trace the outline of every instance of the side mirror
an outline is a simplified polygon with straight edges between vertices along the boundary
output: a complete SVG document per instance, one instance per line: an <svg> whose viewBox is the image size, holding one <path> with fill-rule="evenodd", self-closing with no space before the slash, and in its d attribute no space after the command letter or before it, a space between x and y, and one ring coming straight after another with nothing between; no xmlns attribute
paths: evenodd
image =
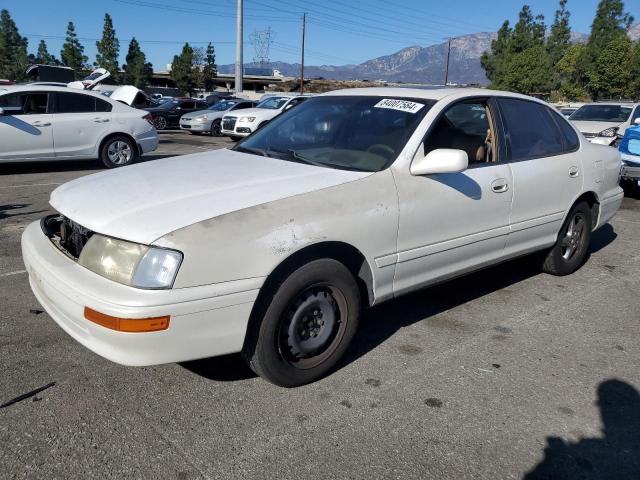
<svg viewBox="0 0 640 480"><path fill-rule="evenodd" d="M640 125L640 117L636 118L633 122L634 125Z"/></svg>
<svg viewBox="0 0 640 480"><path fill-rule="evenodd" d="M5 115L4 109L1 107L0 108L0 116Z"/></svg>
<svg viewBox="0 0 640 480"><path fill-rule="evenodd" d="M415 176L426 175L440 173L451 173L462 172L468 168L468 156L466 152L462 150L452 149L435 149L425 156L414 160L411 165L410 169L410 173Z"/></svg>

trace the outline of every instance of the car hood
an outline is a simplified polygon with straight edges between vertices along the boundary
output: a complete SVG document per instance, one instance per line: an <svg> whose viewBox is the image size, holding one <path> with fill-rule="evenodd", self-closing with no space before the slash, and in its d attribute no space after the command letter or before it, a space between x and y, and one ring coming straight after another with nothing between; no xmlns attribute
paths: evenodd
<svg viewBox="0 0 640 480"><path fill-rule="evenodd" d="M202 115L206 115L208 119L221 118L227 112L225 111L200 110L198 111L191 112L180 117L183 119L191 119Z"/></svg>
<svg viewBox="0 0 640 480"><path fill-rule="evenodd" d="M130 106L133 104L135 98L141 90L133 86L129 85L125 85L116 89L111 93L110 98L115 101L119 101L124 103Z"/></svg>
<svg viewBox="0 0 640 480"><path fill-rule="evenodd" d="M608 128L615 127L619 127L621 124L621 122L611 122L589 121L574 121L570 121L577 127L580 132L590 134L597 134L602 131Z"/></svg>
<svg viewBox="0 0 640 480"><path fill-rule="evenodd" d="M275 109L253 108L243 109L235 111L227 112L226 111L225 116L227 115L239 117L242 116L275 116L282 111L279 109Z"/></svg>
<svg viewBox="0 0 640 480"><path fill-rule="evenodd" d="M82 177L62 185L51 193L50 204L54 209L79 224L98 233L139 243L148 244L173 231L199 222L235 211L293 196L302 194L364 178L372 173L341 170L314 166L232 151L227 149L157 160Z"/></svg>

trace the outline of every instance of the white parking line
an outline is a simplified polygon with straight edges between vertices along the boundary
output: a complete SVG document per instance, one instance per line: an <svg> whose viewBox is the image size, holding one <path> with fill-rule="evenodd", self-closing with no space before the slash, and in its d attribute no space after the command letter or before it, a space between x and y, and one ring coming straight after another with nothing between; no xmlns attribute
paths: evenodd
<svg viewBox="0 0 640 480"><path fill-rule="evenodd" d="M63 183L35 183L31 184L26 184L14 185L4 186L0 187L0 189L13 188L27 187L36 186L45 186L60 185Z"/></svg>
<svg viewBox="0 0 640 480"><path fill-rule="evenodd" d="M20 274L27 273L26 270L17 270L19 271L15 271L6 273L2 273L0 274L0 278L2 277L6 277Z"/></svg>

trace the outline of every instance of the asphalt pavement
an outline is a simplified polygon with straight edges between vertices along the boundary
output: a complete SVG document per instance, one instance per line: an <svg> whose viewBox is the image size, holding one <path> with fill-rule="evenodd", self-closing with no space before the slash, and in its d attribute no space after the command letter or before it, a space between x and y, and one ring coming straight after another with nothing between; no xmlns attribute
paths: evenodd
<svg viewBox="0 0 640 480"><path fill-rule="evenodd" d="M640 200L627 197L614 220L594 234L589 261L575 275L557 278L540 273L530 258L521 259L391 301L367 311L355 342L338 370L325 379L298 389L280 389L254 376L236 356L143 368L123 367L99 357L72 340L41 309L30 290L20 255L19 236L26 225L50 212L47 198L56 185L103 169L98 162L0 165L0 404L17 400L0 409L0 478L287 479L313 478L322 479L474 479L639 479L640 470ZM230 140L163 132L159 150L145 160L196 152L231 145Z"/></svg>

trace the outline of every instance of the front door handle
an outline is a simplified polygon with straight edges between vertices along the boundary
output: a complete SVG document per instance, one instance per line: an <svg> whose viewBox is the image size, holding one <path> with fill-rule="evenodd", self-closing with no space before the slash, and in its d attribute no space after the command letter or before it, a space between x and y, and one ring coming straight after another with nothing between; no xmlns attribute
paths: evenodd
<svg viewBox="0 0 640 480"><path fill-rule="evenodd" d="M503 193L507 191L508 191L508 184L506 180L501 178L502 179L497 179L492 182L491 187L493 192L496 193Z"/></svg>
<svg viewBox="0 0 640 480"><path fill-rule="evenodd" d="M103 118L95 118L92 120L96 123L105 123L109 122L109 119Z"/></svg>
<svg viewBox="0 0 640 480"><path fill-rule="evenodd" d="M578 177L579 175L579 167L574 165L569 168L569 176L573 178Z"/></svg>
<svg viewBox="0 0 640 480"><path fill-rule="evenodd" d="M51 125L51 123L49 122L36 122L32 123L32 126L37 127L46 127Z"/></svg>

